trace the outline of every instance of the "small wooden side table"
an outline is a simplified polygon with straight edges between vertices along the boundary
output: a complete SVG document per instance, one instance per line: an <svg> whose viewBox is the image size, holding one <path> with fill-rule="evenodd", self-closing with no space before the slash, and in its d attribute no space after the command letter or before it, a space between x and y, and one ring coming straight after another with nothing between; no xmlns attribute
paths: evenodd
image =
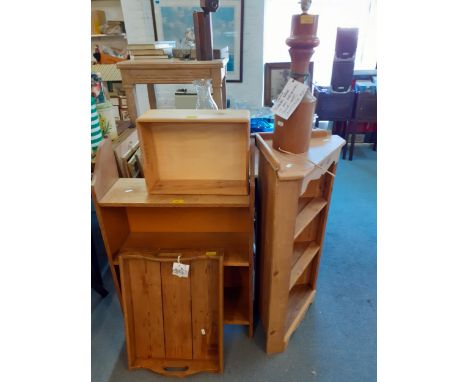
<svg viewBox="0 0 468 382"><path fill-rule="evenodd" d="M154 84L187 84L198 79L212 79L213 98L220 109L226 109L226 66L229 58L206 61L187 60L173 59L137 60L122 61L116 65L121 71L122 82L126 95L129 115L134 124L137 117L135 85L140 84L146 84L147 86L150 109L157 109L156 95L154 89Z"/></svg>

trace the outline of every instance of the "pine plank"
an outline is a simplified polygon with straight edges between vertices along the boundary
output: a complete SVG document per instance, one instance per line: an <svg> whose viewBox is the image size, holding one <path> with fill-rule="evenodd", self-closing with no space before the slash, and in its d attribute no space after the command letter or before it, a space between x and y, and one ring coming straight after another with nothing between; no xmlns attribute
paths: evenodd
<svg viewBox="0 0 468 382"><path fill-rule="evenodd" d="M121 178L116 181L98 203L104 207L135 207L139 206L144 207L173 207L177 208L184 207L249 207L250 200L248 195L175 195L162 195L148 194L144 178Z"/></svg>
<svg viewBox="0 0 468 382"><path fill-rule="evenodd" d="M311 262L317 254L319 252L320 246L313 242L308 245L308 246L302 254L294 264L291 271L289 289L290 290L293 288L297 281L303 273L306 268Z"/></svg>
<svg viewBox="0 0 468 382"><path fill-rule="evenodd" d="M289 340L293 332L295 331L302 320L308 308L313 301L316 295L316 291L311 289L309 285L304 284L295 286L290 292L287 307L284 330L285 334L284 337L284 341L286 344Z"/></svg>
<svg viewBox="0 0 468 382"><path fill-rule="evenodd" d="M196 249L214 249L223 248L224 258L224 266L234 266L249 267L248 233L236 232L203 232L199 233L193 232L170 232L166 233L156 232L131 232L128 236L121 248L120 253L135 249L141 249L148 250L189 248ZM114 264L118 265L118 254L113 259Z"/></svg>
<svg viewBox="0 0 468 382"><path fill-rule="evenodd" d="M166 359L192 359L192 330L191 307L191 301L190 278L180 278L172 274L173 262L161 263L164 327L165 349L165 355Z"/></svg>
<svg viewBox="0 0 468 382"><path fill-rule="evenodd" d="M192 320L193 344L193 359L200 360L217 359L220 344L218 342L220 328L218 324L220 315L219 296L220 291L219 278L219 266L217 261L202 260L204 261L192 261L190 270L191 288Z"/></svg>
<svg viewBox="0 0 468 382"><path fill-rule="evenodd" d="M126 322L133 323L127 329L127 351L132 359L140 359L165 358L164 341L164 328L162 310L161 281L160 268L160 264L155 262L150 262L140 259L125 259L122 265L122 291L124 299L124 313L126 318Z"/></svg>
<svg viewBox="0 0 468 382"><path fill-rule="evenodd" d="M318 198L316 199L312 199L302 210L298 215L296 219L295 229L294 234L294 240L296 240L307 226L321 211L327 204L326 200L322 198Z"/></svg>

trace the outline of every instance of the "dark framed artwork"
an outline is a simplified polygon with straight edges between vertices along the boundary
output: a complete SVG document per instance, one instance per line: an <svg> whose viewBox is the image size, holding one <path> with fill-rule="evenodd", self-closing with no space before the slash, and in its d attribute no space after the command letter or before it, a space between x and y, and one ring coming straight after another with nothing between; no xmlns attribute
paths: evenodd
<svg viewBox="0 0 468 382"><path fill-rule="evenodd" d="M222 0L216 12L212 13L212 24L213 48L218 48L229 47L229 60L227 66L227 82L242 82L243 50L243 0ZM192 15L194 11L201 11L200 4L200 0L152 0L153 16L158 41L175 41L180 44L188 28L193 28L193 17Z"/></svg>
<svg viewBox="0 0 468 382"><path fill-rule="evenodd" d="M269 107L273 106L273 102L279 95L286 84L289 78L290 72L290 62L282 62L278 63L265 63L264 70L264 105ZM313 67L313 62L309 62L309 76L307 80L307 84L312 91Z"/></svg>

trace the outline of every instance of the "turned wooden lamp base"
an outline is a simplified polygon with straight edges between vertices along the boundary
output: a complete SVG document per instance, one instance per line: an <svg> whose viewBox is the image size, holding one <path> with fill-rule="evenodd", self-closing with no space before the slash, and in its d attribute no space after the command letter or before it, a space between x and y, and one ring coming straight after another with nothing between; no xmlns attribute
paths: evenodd
<svg viewBox="0 0 468 382"><path fill-rule="evenodd" d="M289 118L290 119L286 120L275 114L275 127L273 137L273 148L277 150L298 154L308 151L316 103L316 99L312 95L310 90L308 90L301 102ZM289 52L291 59L291 77L299 81L307 81L308 71L309 62L314 52L314 48L319 44L319 40L315 35L317 30L318 20L318 15L300 14L292 16L291 36L286 40L286 44L290 47Z"/></svg>

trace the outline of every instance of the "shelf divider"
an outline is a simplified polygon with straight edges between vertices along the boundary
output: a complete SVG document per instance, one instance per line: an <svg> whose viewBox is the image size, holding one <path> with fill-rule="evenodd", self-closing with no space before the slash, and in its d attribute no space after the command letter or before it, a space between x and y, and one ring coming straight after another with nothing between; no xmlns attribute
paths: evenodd
<svg viewBox="0 0 468 382"><path fill-rule="evenodd" d="M297 281L307 267L312 261L319 251L320 247L316 242L311 242L293 266L291 271L290 280L289 290L291 290L294 286Z"/></svg>
<svg viewBox="0 0 468 382"><path fill-rule="evenodd" d="M326 200L322 198L317 198L310 201L298 215L296 219L294 238L295 241L307 226L322 210L327 204Z"/></svg>
<svg viewBox="0 0 468 382"><path fill-rule="evenodd" d="M291 291L289 295L288 303L284 328L285 328L284 342L287 343L289 340L292 334L296 329L302 320L308 308L312 303L314 299L316 294L316 290L311 289L310 285L304 284L295 286Z"/></svg>

